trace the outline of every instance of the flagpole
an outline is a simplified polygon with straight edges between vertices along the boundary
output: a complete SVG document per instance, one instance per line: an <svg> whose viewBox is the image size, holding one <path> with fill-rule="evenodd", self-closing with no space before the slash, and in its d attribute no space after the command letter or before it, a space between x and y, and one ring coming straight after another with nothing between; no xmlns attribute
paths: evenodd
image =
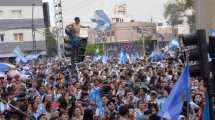
<svg viewBox="0 0 215 120"><path fill-rule="evenodd" d="M184 56L186 58L186 62L184 63L189 64L189 58L188 57L189 57L188 54L186 54L186 52L184 51ZM190 111L189 111L189 106L190 104L189 104L189 101L186 101L187 102L187 118L189 119L189 113ZM188 77L188 85L189 85L189 77ZM187 91L188 93L189 91ZM188 90L189 90L189 89Z"/></svg>
<svg viewBox="0 0 215 120"><path fill-rule="evenodd" d="M24 115L31 120L33 120L32 116L30 115L29 115L18 108L9 103L1 98L0 97L0 101L2 101L2 102L7 104L13 109L14 109L20 113Z"/></svg>

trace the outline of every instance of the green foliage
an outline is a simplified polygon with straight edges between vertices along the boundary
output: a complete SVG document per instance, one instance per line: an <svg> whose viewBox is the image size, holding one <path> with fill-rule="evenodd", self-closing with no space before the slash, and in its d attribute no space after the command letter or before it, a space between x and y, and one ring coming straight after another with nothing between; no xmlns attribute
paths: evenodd
<svg viewBox="0 0 215 120"><path fill-rule="evenodd" d="M180 4L174 3L168 3L165 7L165 11L164 16L167 20L168 18L168 24L172 26L172 27L176 27L174 26L181 24L183 22L182 17L183 16L182 13L182 6L178 5Z"/></svg>
<svg viewBox="0 0 215 120"><path fill-rule="evenodd" d="M175 2L171 2L166 4L165 9L164 17L167 19L167 23L172 26L173 32L174 33L176 34L175 27L176 26L184 22L183 20L185 20L182 18L186 17L188 20L188 24L190 25L191 31L195 28L194 23L195 23L195 19L194 14L190 15L187 15L186 12L187 10L191 10L193 9L194 1L195 0L176 0Z"/></svg>
<svg viewBox="0 0 215 120"><path fill-rule="evenodd" d="M135 40L135 45L137 49L137 51L141 54L143 54L143 48L144 50L143 43L144 45L143 40L144 39L140 39L136 41Z"/></svg>
<svg viewBox="0 0 215 120"><path fill-rule="evenodd" d="M186 0L186 4L185 4L187 9L192 9L194 5L194 0Z"/></svg>
<svg viewBox="0 0 215 120"><path fill-rule="evenodd" d="M51 33L49 29L46 29L45 32L46 45L47 51L47 55L50 56L55 56L57 53L57 42L54 37L52 33Z"/></svg>
<svg viewBox="0 0 215 120"><path fill-rule="evenodd" d="M104 53L103 49L103 45L101 44L88 44L86 48L86 54L89 55L94 55L97 48L99 48L99 53L100 55Z"/></svg>

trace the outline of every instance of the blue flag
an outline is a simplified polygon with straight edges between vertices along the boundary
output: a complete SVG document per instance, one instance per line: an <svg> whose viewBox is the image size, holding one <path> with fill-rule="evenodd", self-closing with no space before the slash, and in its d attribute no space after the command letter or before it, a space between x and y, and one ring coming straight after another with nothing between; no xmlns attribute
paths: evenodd
<svg viewBox="0 0 215 120"><path fill-rule="evenodd" d="M100 54L99 56L100 51L99 48L96 48L95 53L94 60L93 61L94 63L99 61L101 58Z"/></svg>
<svg viewBox="0 0 215 120"><path fill-rule="evenodd" d="M96 104L98 108L99 112L98 110L99 113L99 116L104 116L104 109L103 105L102 98L99 94L96 100Z"/></svg>
<svg viewBox="0 0 215 120"><path fill-rule="evenodd" d="M102 10L96 10L95 13L95 18L91 20L96 23L97 23L97 25L96 30L99 31L110 31L112 27L111 21L107 14Z"/></svg>
<svg viewBox="0 0 215 120"><path fill-rule="evenodd" d="M205 103L203 112L202 116L202 120L212 120L210 118L209 105L209 100L208 95L209 94L205 93Z"/></svg>
<svg viewBox="0 0 215 120"><path fill-rule="evenodd" d="M46 114L47 112L45 107L44 104L39 104L39 105L36 112L34 113L33 114L34 117L37 118L42 114Z"/></svg>
<svg viewBox="0 0 215 120"><path fill-rule="evenodd" d="M98 111L100 116L104 115L104 109L101 96L100 95L99 88L94 88L90 91L89 95L89 99L91 102L95 102L99 111Z"/></svg>
<svg viewBox="0 0 215 120"><path fill-rule="evenodd" d="M159 111L158 116L165 118L169 120L177 120L181 112L183 105L183 104L185 101L190 102L191 98L189 86L188 82L189 74L189 66L190 65L186 64L184 69L177 82L176 83L175 87L172 89L170 94L163 105L161 110Z"/></svg>
<svg viewBox="0 0 215 120"><path fill-rule="evenodd" d="M94 56L94 58L93 62L95 63L100 61L102 57L103 56L98 55L96 56Z"/></svg>
<svg viewBox="0 0 215 120"><path fill-rule="evenodd" d="M103 55L102 60L103 64L107 64L109 59L110 58L106 55Z"/></svg>
<svg viewBox="0 0 215 120"><path fill-rule="evenodd" d="M211 36L215 36L215 28L213 28L210 30Z"/></svg>
<svg viewBox="0 0 215 120"><path fill-rule="evenodd" d="M89 96L89 100L92 102L96 100L96 98L99 94L99 89L98 88L94 88L90 91Z"/></svg>
<svg viewBox="0 0 215 120"><path fill-rule="evenodd" d="M23 53L19 47L16 47L13 52L15 53L17 57L16 60L19 61L23 61L21 62L26 63L28 61L25 57Z"/></svg>
<svg viewBox="0 0 215 120"><path fill-rule="evenodd" d="M174 49L179 48L179 44L177 40L175 39L173 39L169 44L169 48L172 49Z"/></svg>
<svg viewBox="0 0 215 120"><path fill-rule="evenodd" d="M96 48L95 55L99 55L100 51L99 48Z"/></svg>
<svg viewBox="0 0 215 120"><path fill-rule="evenodd" d="M127 52L121 51L119 58L119 64L127 64L129 60L128 61L128 57L126 53Z"/></svg>

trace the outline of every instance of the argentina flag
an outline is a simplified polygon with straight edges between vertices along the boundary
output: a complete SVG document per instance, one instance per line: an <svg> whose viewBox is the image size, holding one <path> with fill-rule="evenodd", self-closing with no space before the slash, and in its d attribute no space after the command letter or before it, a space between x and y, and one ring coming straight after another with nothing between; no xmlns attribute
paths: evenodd
<svg viewBox="0 0 215 120"><path fill-rule="evenodd" d="M103 10L96 10L95 13L95 18L90 20L93 20L91 21L97 24L96 30L99 31L110 31L112 27L111 21L107 15Z"/></svg>
<svg viewBox="0 0 215 120"><path fill-rule="evenodd" d="M14 50L13 52L16 54L17 58L16 58L18 62L19 60L22 61L24 63L26 63L28 61L25 57L23 52L21 50L19 46L17 46Z"/></svg>
<svg viewBox="0 0 215 120"><path fill-rule="evenodd" d="M177 82L176 83L175 87L172 89L170 94L165 101L165 103L163 105L161 110L159 111L158 116L159 116L168 120L177 120L182 110L183 105L185 101L188 102L190 102L191 98L191 95L189 87L189 66L190 65L186 64L184 69Z"/></svg>

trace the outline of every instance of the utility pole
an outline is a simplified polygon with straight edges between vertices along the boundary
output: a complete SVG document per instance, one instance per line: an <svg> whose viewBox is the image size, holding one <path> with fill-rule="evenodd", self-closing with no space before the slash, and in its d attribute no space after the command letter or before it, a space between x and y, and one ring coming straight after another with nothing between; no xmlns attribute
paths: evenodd
<svg viewBox="0 0 215 120"><path fill-rule="evenodd" d="M63 52L61 51L64 47L63 44L64 40L63 42L64 37L64 33L63 22L62 7L62 1L60 0L54 0L55 16L56 31L56 35L55 35L56 37L58 49L58 56L61 57Z"/></svg>
<svg viewBox="0 0 215 120"><path fill-rule="evenodd" d="M212 60L210 61L211 63L210 65L211 69L210 67L211 71L211 75L208 83L209 84L208 88L209 104L210 108L209 106L210 112L209 110L211 118L212 119L214 119L213 113L215 112L213 107L214 105L215 97L214 99L215 93L215 36L210 36L209 39L209 55Z"/></svg>
<svg viewBox="0 0 215 120"><path fill-rule="evenodd" d="M194 63L190 65L190 76L193 77L201 77L204 83L204 85L207 89L207 93L209 97L209 102L210 110L209 108L210 114L210 118L213 120L213 107L212 109L213 103L213 97L214 89L213 80L214 76L210 73L213 73L214 69L213 62L211 66L210 64L211 64L208 60L208 46L206 38L206 31L202 29L201 30L197 30L197 32L192 34L184 35L182 37L183 43L188 50L185 52L188 53L187 61L192 62ZM210 49L209 53L213 55L214 55L214 48L215 44L213 45L215 39L214 38L210 38L211 43L209 43Z"/></svg>
<svg viewBox="0 0 215 120"><path fill-rule="evenodd" d="M35 4L32 4L32 35L33 47L33 51L35 55L36 53L37 49L36 51L36 46L35 33L34 19L34 10Z"/></svg>

